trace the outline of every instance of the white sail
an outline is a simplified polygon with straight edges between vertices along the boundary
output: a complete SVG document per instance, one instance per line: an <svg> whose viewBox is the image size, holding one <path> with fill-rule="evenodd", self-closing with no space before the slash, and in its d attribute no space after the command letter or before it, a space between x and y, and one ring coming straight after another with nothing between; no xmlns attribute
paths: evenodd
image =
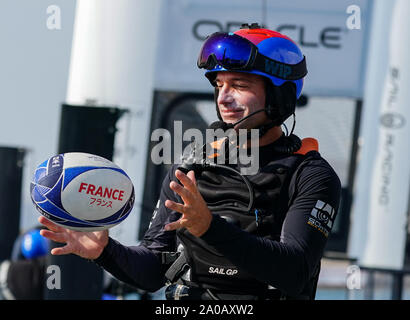
<svg viewBox="0 0 410 320"><path fill-rule="evenodd" d="M380 115L378 121L378 143L377 150L374 156L374 164L370 187L368 230L364 254L360 262L364 266L394 269L403 269L407 230L407 219L410 178L410 147L409 143L410 131L409 125L410 117L410 19L410 0L396 0L391 19L390 37L385 41L389 48L387 73L384 79L382 98L380 102Z"/></svg>

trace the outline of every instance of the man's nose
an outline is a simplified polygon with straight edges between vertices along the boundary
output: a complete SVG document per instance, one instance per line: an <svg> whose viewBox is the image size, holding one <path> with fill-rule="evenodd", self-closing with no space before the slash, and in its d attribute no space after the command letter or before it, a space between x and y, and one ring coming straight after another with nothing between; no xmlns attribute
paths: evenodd
<svg viewBox="0 0 410 320"><path fill-rule="evenodd" d="M217 98L218 105L223 104L221 105L228 104L229 104L233 102L233 98L231 90L228 86L221 86L218 91L219 91L218 96L218 100Z"/></svg>

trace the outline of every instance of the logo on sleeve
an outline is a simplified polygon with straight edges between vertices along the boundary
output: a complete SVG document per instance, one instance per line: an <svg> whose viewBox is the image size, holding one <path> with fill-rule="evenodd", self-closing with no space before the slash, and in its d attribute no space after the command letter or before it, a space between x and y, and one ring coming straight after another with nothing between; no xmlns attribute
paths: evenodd
<svg viewBox="0 0 410 320"><path fill-rule="evenodd" d="M330 205L320 200L318 200L311 212L307 223L312 226L325 235L325 237L328 237L330 231L333 225L335 217L335 212L334 208Z"/></svg>

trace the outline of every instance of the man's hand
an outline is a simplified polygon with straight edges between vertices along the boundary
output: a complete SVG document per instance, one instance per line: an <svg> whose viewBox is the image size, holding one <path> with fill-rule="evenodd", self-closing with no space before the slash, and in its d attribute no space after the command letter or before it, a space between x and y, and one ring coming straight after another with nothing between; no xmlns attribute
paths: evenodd
<svg viewBox="0 0 410 320"><path fill-rule="evenodd" d="M181 182L183 186L180 185L174 181L171 181L170 188L182 198L184 204L181 204L168 200L164 203L166 207L172 210L182 213L182 217L177 221L170 223L165 226L166 231L174 230L182 228L186 228L193 236L199 237L205 233L208 229L212 220L212 215L205 201L198 190L196 185L195 172L190 170L186 176L181 170L176 170L175 175L177 179Z"/></svg>
<svg viewBox="0 0 410 320"><path fill-rule="evenodd" d="M40 231L40 234L45 237L56 242L62 243L66 243L66 245L62 247L54 248L51 250L51 254L56 255L75 254L86 259L95 259L100 256L104 248L108 243L108 231L83 232L71 230L61 227L42 216L38 218L38 222L46 226L49 230L44 229Z"/></svg>

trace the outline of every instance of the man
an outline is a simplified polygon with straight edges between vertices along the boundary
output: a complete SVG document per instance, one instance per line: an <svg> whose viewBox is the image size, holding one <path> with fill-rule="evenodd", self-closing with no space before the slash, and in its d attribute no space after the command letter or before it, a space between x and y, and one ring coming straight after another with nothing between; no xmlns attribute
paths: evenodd
<svg viewBox="0 0 410 320"><path fill-rule="evenodd" d="M52 249L52 254L75 254L94 261L122 281L149 291L154 291L167 284L166 296L171 299L314 299L323 251L339 205L340 181L331 167L316 150L314 140L301 140L293 134L285 135L280 128L284 121L294 113L296 101L301 93L306 69L305 58L296 44L285 35L253 25L244 26L234 33L215 33L205 41L198 59L198 66L207 70L205 74L215 88L215 99L220 128L259 129L259 168L258 173L244 177L238 170L242 164L219 166L173 166L164 179L159 200L148 230L139 246L127 247L110 238L107 231L84 233L63 229L40 217L39 221L51 230L42 230L42 235L55 241L66 243L64 247ZM249 139L246 148L253 148Z"/></svg>

